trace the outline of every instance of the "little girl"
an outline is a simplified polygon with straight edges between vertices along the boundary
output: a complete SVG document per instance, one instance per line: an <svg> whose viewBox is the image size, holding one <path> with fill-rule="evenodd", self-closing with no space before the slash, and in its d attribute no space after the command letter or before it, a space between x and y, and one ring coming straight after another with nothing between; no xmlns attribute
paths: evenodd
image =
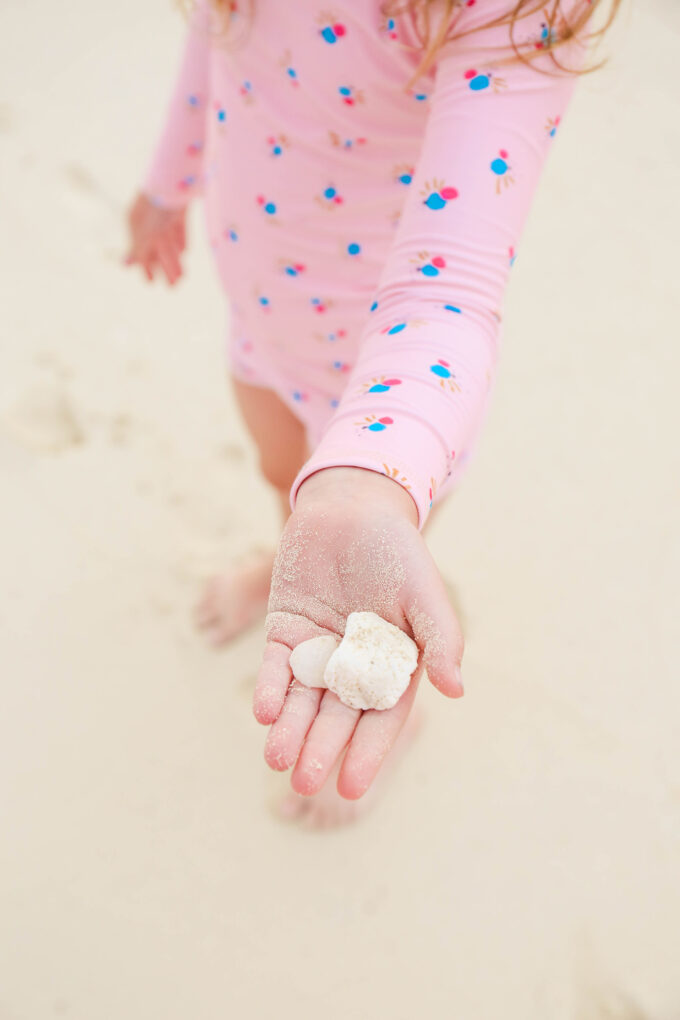
<svg viewBox="0 0 680 1020"><path fill-rule="evenodd" d="M131 246L127 261L141 266L149 280L161 271L172 286L182 274L186 207L195 194L204 194L209 237L231 311L229 354L236 399L258 449L262 473L279 494L285 526L276 557L263 557L210 583L197 613L217 643L231 638L268 606L265 652L255 691L254 716L270 728L264 756L274 770L293 769L288 809L325 823L345 819L353 802L367 791L410 713L422 668L444 696L460 698L463 639L443 583L421 535L432 509L457 485L476 447L494 383L505 285L542 168L571 96L597 0L415 0L399 5L373 0L337 0L329 10L309 1L254 0L253 5L197 0L166 124L144 185L130 212ZM390 711L362 713L344 706L333 693L305 688L292 680L288 659L294 645L320 633L343 633L346 616L354 610L372 610L409 632L422 650L421 666L400 702Z"/></svg>

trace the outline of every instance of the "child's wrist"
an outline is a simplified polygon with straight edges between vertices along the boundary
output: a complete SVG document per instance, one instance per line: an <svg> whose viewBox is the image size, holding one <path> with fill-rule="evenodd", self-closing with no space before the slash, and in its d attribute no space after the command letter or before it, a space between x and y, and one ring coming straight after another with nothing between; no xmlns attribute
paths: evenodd
<svg viewBox="0 0 680 1020"><path fill-rule="evenodd" d="M397 482L379 472L361 468L343 466L320 469L303 481L298 490L295 502L296 508L302 508L313 503L343 500L365 504L377 504L383 512L388 508L398 515L406 518L416 527L418 523L418 513L415 502L406 490Z"/></svg>

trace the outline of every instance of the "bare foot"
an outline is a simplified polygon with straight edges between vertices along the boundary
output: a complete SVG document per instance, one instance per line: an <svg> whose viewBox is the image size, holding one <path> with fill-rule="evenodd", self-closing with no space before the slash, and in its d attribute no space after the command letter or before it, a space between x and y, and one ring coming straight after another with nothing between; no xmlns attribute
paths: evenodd
<svg viewBox="0 0 680 1020"><path fill-rule="evenodd" d="M314 796L303 796L289 789L285 795L272 804L274 815L284 821L298 823L305 828L317 830L333 828L349 824L365 814L381 795L383 789L391 774L422 727L424 717L421 707L414 706L380 772L366 794L357 800L348 800L337 793L336 784L343 758L338 760L322 789Z"/></svg>
<svg viewBox="0 0 680 1020"><path fill-rule="evenodd" d="M200 601L196 608L195 617L197 626L205 631L211 644L218 646L226 643L234 638L266 613L274 556L272 552L259 552L222 575L210 579L207 583Z"/></svg>

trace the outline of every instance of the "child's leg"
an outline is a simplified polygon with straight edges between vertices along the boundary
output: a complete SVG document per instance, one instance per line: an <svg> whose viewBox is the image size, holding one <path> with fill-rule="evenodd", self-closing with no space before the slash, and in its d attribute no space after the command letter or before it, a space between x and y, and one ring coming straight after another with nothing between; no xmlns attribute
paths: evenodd
<svg viewBox="0 0 680 1020"><path fill-rule="evenodd" d="M260 468L265 479L274 487L280 503L283 525L289 514L289 490L307 455L305 428L274 392L232 379L235 395L245 423L258 449ZM256 553L251 558L222 575L210 579L197 609L197 624L208 632L211 642L217 645L227 643L265 611L268 597L274 556L273 551Z"/></svg>
<svg viewBox="0 0 680 1020"><path fill-rule="evenodd" d="M271 390L246 384L234 378L232 381L237 402L247 428L258 448L261 474L274 488L279 496L284 523L290 514L289 491L296 476L308 455L305 427L276 394Z"/></svg>

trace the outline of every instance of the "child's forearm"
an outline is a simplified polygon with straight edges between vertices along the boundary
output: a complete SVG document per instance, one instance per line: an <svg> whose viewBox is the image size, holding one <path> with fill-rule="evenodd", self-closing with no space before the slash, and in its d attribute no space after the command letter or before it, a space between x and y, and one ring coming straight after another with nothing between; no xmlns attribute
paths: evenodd
<svg viewBox="0 0 680 1020"><path fill-rule="evenodd" d="M510 54L507 24L457 38L439 60L425 138L396 236L365 327L358 359L338 407L315 453L301 471L291 492L294 505L298 486L314 471L346 464L385 474L409 491L418 507L420 527L448 479L457 477L476 446L488 408L498 357L501 312L509 270L558 124L563 116L574 85L575 75L560 72L544 54L532 67L522 63L503 66L497 60ZM559 51L568 68L578 68L582 55L579 43L569 43ZM532 31L540 32L541 12L519 22L528 48ZM464 13L471 25L487 14L475 7Z"/></svg>
<svg viewBox="0 0 680 1020"><path fill-rule="evenodd" d="M209 79L209 30L207 6L200 0L192 12L179 70L161 134L143 182L143 190L154 204L169 208L182 208L202 187Z"/></svg>

